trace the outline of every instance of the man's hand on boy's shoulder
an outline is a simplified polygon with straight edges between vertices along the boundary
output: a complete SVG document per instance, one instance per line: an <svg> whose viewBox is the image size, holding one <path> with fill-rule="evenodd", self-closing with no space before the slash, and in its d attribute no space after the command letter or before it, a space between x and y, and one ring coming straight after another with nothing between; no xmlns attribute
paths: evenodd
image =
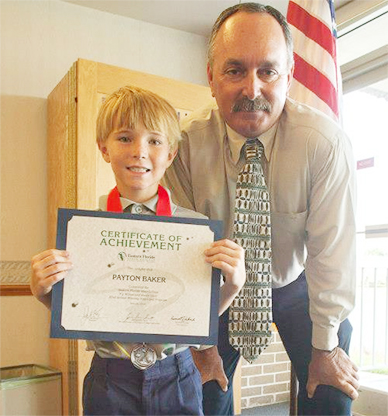
<svg viewBox="0 0 388 416"><path fill-rule="evenodd" d="M49 308L51 307L51 292L53 285L64 278L68 271L72 269L72 264L69 258L69 253L66 251L51 249L42 252L34 256L31 261L32 274L31 275L30 285L32 294Z"/></svg>

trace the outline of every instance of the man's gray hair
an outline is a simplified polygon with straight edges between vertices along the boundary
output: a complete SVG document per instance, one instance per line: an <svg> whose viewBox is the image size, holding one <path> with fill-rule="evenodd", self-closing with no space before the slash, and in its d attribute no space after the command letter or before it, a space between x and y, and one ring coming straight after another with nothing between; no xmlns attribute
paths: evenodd
<svg viewBox="0 0 388 416"><path fill-rule="evenodd" d="M214 24L212 30L209 40L207 53L209 66L213 67L213 56L215 39L223 24L229 17L238 12L255 13L266 13L274 17L281 27L285 38L288 56L288 65L290 69L294 62L293 51L293 41L291 32L288 24L284 16L275 8L258 3L248 2L250 3L242 3L229 7L222 12Z"/></svg>

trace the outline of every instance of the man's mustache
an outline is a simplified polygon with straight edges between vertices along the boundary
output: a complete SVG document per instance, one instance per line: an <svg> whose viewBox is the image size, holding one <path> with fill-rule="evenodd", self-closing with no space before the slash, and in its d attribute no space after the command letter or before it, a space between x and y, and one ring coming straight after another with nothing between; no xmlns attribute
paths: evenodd
<svg viewBox="0 0 388 416"><path fill-rule="evenodd" d="M266 99L262 98L256 98L253 100L248 99L250 98L244 97L243 98L235 102L232 108L232 112L244 112L265 111L269 113L270 113L272 108L271 105Z"/></svg>

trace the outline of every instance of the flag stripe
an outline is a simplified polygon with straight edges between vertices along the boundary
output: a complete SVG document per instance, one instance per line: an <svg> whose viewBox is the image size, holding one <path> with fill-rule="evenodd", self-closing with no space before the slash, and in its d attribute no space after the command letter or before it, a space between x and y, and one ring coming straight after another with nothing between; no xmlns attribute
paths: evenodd
<svg viewBox="0 0 388 416"><path fill-rule="evenodd" d="M295 54L295 62L296 60L294 75L295 79L315 94L322 100L327 103L337 117L339 113L338 111L337 92L329 79L320 72L313 66L308 63L302 58L299 55Z"/></svg>
<svg viewBox="0 0 388 416"><path fill-rule="evenodd" d="M315 66L317 68L330 80L333 85L337 85L337 79L336 72L337 70L335 62L330 54L319 45L310 39L305 36L304 33L293 27L294 43L295 50L298 54L301 57L311 65Z"/></svg>
<svg viewBox="0 0 388 416"><path fill-rule="evenodd" d="M290 91L290 94L296 101L312 105L318 110L324 113L334 120L336 120L339 118L334 113L327 103L322 100L312 91L301 84L294 78L292 84Z"/></svg>
<svg viewBox="0 0 388 416"><path fill-rule="evenodd" d="M287 19L289 23L301 31L308 37L317 43L328 52L333 56L335 56L335 50L332 39L332 33L330 29L323 23L319 20L310 14L304 9L298 5L291 1L290 0L287 15Z"/></svg>
<svg viewBox="0 0 388 416"><path fill-rule="evenodd" d="M294 40L294 54L295 60L294 79L290 87L289 96L324 112L337 121L339 120L339 94L341 90L340 79L336 59L336 36L333 0L289 0L287 17Z"/></svg>

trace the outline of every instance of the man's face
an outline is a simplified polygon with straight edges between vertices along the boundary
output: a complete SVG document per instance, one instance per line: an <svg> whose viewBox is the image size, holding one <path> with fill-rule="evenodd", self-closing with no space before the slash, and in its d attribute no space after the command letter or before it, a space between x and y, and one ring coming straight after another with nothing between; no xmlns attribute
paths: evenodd
<svg viewBox="0 0 388 416"><path fill-rule="evenodd" d="M282 112L292 77L293 68L288 68L288 59L287 48L283 32L279 24L272 16L262 13L252 13L238 12L225 21L216 37L214 46L212 67L208 66L208 78L210 86L224 120L233 130L246 137L256 137L264 133L275 124ZM270 83L262 80L273 79Z"/></svg>

